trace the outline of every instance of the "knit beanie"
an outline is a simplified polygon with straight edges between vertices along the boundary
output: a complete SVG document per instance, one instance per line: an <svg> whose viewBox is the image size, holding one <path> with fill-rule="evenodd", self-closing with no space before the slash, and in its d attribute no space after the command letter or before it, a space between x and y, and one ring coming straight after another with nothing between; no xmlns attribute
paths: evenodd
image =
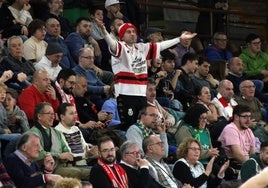
<svg viewBox="0 0 268 188"><path fill-rule="evenodd" d="M63 53L63 51L60 45L58 44L60 43L54 42L49 42L47 47L46 50L46 54L44 55L50 55L59 53Z"/></svg>
<svg viewBox="0 0 268 188"><path fill-rule="evenodd" d="M133 24L129 23L125 23L121 25L118 30L119 36L119 38L121 41L125 33L128 28L134 28L137 34L137 29L136 28Z"/></svg>

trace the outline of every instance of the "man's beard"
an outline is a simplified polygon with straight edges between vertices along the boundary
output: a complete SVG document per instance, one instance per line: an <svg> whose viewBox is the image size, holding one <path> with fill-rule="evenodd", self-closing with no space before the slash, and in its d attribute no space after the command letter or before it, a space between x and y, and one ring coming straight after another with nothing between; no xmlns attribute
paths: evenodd
<svg viewBox="0 0 268 188"><path fill-rule="evenodd" d="M72 90L73 88L72 87L70 88L63 87L62 89L65 93L69 95L70 94L72 94Z"/></svg>
<svg viewBox="0 0 268 188"><path fill-rule="evenodd" d="M106 158L102 158L105 163L108 164L113 164L115 162L116 158L114 156L113 159L109 156ZM107 159L108 158L110 159Z"/></svg>

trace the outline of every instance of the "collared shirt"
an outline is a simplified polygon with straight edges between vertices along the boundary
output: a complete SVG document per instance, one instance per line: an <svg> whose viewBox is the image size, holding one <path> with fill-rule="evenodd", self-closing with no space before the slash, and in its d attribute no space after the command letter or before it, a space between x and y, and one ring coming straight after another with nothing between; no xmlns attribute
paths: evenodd
<svg viewBox="0 0 268 188"><path fill-rule="evenodd" d="M33 162L27 158L20 150L17 150L13 153L16 153L14 154L18 156L18 158L20 158L26 165L31 166L31 162Z"/></svg>

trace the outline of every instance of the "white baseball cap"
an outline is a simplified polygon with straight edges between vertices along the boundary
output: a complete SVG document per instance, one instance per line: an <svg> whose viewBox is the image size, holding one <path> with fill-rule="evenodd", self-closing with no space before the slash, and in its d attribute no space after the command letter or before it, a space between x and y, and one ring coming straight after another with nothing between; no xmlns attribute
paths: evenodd
<svg viewBox="0 0 268 188"><path fill-rule="evenodd" d="M105 8L112 5L116 4L125 3L118 0L106 0L105 3Z"/></svg>

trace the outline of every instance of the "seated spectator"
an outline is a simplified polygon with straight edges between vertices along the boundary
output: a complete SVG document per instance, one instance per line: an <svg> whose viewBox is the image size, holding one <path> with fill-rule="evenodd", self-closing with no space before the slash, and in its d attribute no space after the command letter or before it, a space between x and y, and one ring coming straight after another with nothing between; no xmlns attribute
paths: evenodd
<svg viewBox="0 0 268 188"><path fill-rule="evenodd" d="M107 96L108 99L106 100L102 106L101 112L102 111L103 111L109 114L113 114L111 115L113 116L111 120L108 124L108 126L111 126L120 125L121 123L119 115L117 108L117 103L115 95L114 86L114 84L112 84L110 88L110 90Z"/></svg>
<svg viewBox="0 0 268 188"><path fill-rule="evenodd" d="M178 79L182 71L174 68L175 62L175 54L171 51L173 50L167 49L169 50L164 50L160 53L162 57L162 65L160 65L162 69L154 75L155 80L157 84L156 93L158 102L163 106L167 107L168 108L172 108L180 111L184 110L182 105L178 100L174 98L178 93L180 89L180 85ZM156 60L152 60L152 64L154 61Z"/></svg>
<svg viewBox="0 0 268 188"><path fill-rule="evenodd" d="M226 155L230 158L231 162L230 166L236 169L240 169L241 168L241 164L247 160L248 160L250 155L255 153L255 138L249 126L251 122L251 115L250 108L247 106L242 105L238 105L234 108L233 113L233 121L224 128L219 138L218 139L221 143L223 148L225 151Z"/></svg>
<svg viewBox="0 0 268 188"><path fill-rule="evenodd" d="M228 71L227 64L225 60L216 60L212 62L211 61L210 72L210 73L214 79L214 81L218 86L220 81L224 80L228 73Z"/></svg>
<svg viewBox="0 0 268 188"><path fill-rule="evenodd" d="M240 172L241 179L242 183L243 183L249 179L257 174L259 174L261 170L268 166L268 161L267 157L268 153L268 142L263 142L261 145L260 149L260 153L257 153L253 155L251 155L249 159L242 164Z"/></svg>
<svg viewBox="0 0 268 188"><path fill-rule="evenodd" d="M179 44L178 43L174 49L176 53L175 65L175 69L177 69L181 67L181 60L184 54L189 53L195 53L195 51L191 46L192 39L185 39L181 40ZM191 33L188 29L185 28L180 31L181 34L186 32Z"/></svg>
<svg viewBox="0 0 268 188"><path fill-rule="evenodd" d="M21 135L22 134L16 133L12 133L8 126L8 117L6 109L5 109L3 104L5 100L6 96L7 86L3 83L0 82L0 124L0 147L1 145L0 152L0 158L2 159L6 157L15 150L17 140L18 140ZM5 152L2 154L1 150ZM5 143L6 145L3 144Z"/></svg>
<svg viewBox="0 0 268 188"><path fill-rule="evenodd" d="M97 155L97 148L96 146L89 148L89 146L85 141L82 134L77 126L75 126L76 118L76 111L75 106L69 103L63 103L61 104L60 104L57 110L57 114L59 118L60 122L59 123L55 128L57 130L62 133L63 140L74 157L73 166L79 167L80 171L81 170L83 177L81 178L85 180L89 179L90 170L88 166L87 165L87 160L92 157L96 157Z"/></svg>
<svg viewBox="0 0 268 188"><path fill-rule="evenodd" d="M8 127L11 131L13 133L23 133L29 130L29 125L27 117L24 111L20 109L17 105L17 101L18 95L17 91L11 88L8 88L6 92L6 98L4 104L8 117Z"/></svg>
<svg viewBox="0 0 268 188"><path fill-rule="evenodd" d="M112 71L111 66L111 61L110 63L111 56L108 46L104 38L104 35L98 25L96 20L100 20L103 21L103 10L98 7L94 6L92 6L89 10L89 15L91 22L91 36L98 42L101 52L102 55L101 60L100 62L97 62L97 66L104 70L108 71Z"/></svg>
<svg viewBox="0 0 268 188"><path fill-rule="evenodd" d="M180 144L179 148L177 152L177 158L180 159L175 162L173 170L173 174L177 180L181 181L182 183L186 183L193 187L217 187L221 182L225 175L225 172L229 165L229 161L225 162L221 167L219 171L216 176L212 177L211 174L213 165L215 158L215 156L211 158L207 165L205 169L203 165L199 160L199 158L202 150L202 146L200 144L197 140L193 138L189 138Z"/></svg>
<svg viewBox="0 0 268 188"><path fill-rule="evenodd" d="M263 80L264 82L264 90L262 91L267 92L268 90L268 79L264 79L268 77L268 57L267 53L263 52L261 49L261 38L258 34L250 33L246 38L245 42L247 46L242 49L242 52L239 57L240 57L243 62L244 66L244 71L249 78L252 79L256 79Z"/></svg>
<svg viewBox="0 0 268 188"><path fill-rule="evenodd" d="M33 78L33 84L21 92L18 99L18 103L20 108L24 111L27 116L30 125L31 127L34 117L34 110L37 104L41 102L46 102L44 101L51 103L54 109L55 110L56 110L59 104L54 88L51 86L48 72L44 70L39 70L34 73Z"/></svg>
<svg viewBox="0 0 268 188"><path fill-rule="evenodd" d="M96 40L90 35L91 33L91 23L89 19L87 18L79 18L76 22L76 31L71 33L65 38L65 42L67 45L72 57L75 62L78 62L79 56L79 51L81 48L88 47L92 47L94 50L94 56L97 63L100 63L101 59L101 52L98 44Z"/></svg>
<svg viewBox="0 0 268 188"><path fill-rule="evenodd" d="M233 117L233 109L237 104L238 103L234 100L233 83L228 80L222 80L219 84L217 89L218 93L216 97L213 98L212 103L213 103L220 108L217 108L220 110L222 115L224 116L227 121L231 121Z"/></svg>
<svg viewBox="0 0 268 188"><path fill-rule="evenodd" d="M210 66L211 66L209 61L206 58L200 57L198 59L198 67L194 74L192 78L193 80L194 85L196 89L204 86L208 87L213 97L217 94L216 89L218 86L218 81L214 79L214 78L210 73Z"/></svg>
<svg viewBox="0 0 268 188"><path fill-rule="evenodd" d="M62 135L59 131L52 127L54 119L55 114L53 109L50 103L44 102L40 102L42 103L37 104L35 110L35 114L34 126L29 130L35 133L40 137L40 147L39 151L40 151L39 155L36 157L36 161L39 161L44 159L47 153L50 153L52 157L56 160L54 173L60 175L64 177L72 177L80 179L87 180L83 171L83 170L71 164L75 160L73 155L64 141Z"/></svg>
<svg viewBox="0 0 268 188"><path fill-rule="evenodd" d="M47 2L49 10L48 9L48 13L43 15L43 19L46 23L47 19L54 18L58 20L60 24L61 28L61 33L60 33L63 38L66 38L72 31L73 33L73 29L69 20L64 17L63 16L63 6L64 2L61 0L48 0Z"/></svg>
<svg viewBox="0 0 268 188"><path fill-rule="evenodd" d="M60 62L60 66L63 68L72 68L77 64L73 59L65 42L63 37L60 35L61 31L61 27L59 22L57 19L53 18L49 18L46 22L46 26L47 32L44 39L47 43L50 42L57 42L60 46L63 52L63 54L62 58Z"/></svg>
<svg viewBox="0 0 268 188"><path fill-rule="evenodd" d="M243 81L248 79L248 76L245 74L244 69L243 61L238 57L232 57L228 62L228 74L226 77L226 79L230 80L233 84L234 86L234 92L237 96L238 95L240 94L239 87L240 83ZM263 82L260 80L252 80L257 87L255 88L260 92L261 92L263 88Z"/></svg>
<svg viewBox="0 0 268 188"><path fill-rule="evenodd" d="M3 38L8 38L14 35L21 35L23 39L27 39L28 33L28 27L27 29L28 24L32 21L32 18L28 10L29 10L30 6L29 5L26 1L14 0L11 6L9 6L9 3L3 3L0 10L0 17L3 19L0 19L0 26L1 34Z"/></svg>
<svg viewBox="0 0 268 188"><path fill-rule="evenodd" d="M103 10L97 7L92 7L89 11L89 15L91 22L91 35L94 39L98 41L99 40L104 39L104 36L101 30L98 25L95 21L95 19L97 19L103 21Z"/></svg>
<svg viewBox="0 0 268 188"><path fill-rule="evenodd" d="M212 142L212 145L215 146L217 140L222 130L226 125L228 122L223 115L222 111L219 105L212 103L211 98L211 93L208 87L204 86L203 87L197 88L197 104L201 104L202 105L208 110L207 113L207 118L209 126L208 127L209 129Z"/></svg>
<svg viewBox="0 0 268 188"><path fill-rule="evenodd" d="M36 70L46 70L49 74L50 80L54 82L56 79L61 69L62 69L59 64L62 58L63 52L60 45L58 43L54 42L49 42L45 54L40 61L35 64L34 66Z"/></svg>
<svg viewBox="0 0 268 188"><path fill-rule="evenodd" d="M79 63L79 57L80 49L90 47L94 49L93 52L94 56L94 61L96 64L100 64L101 62L102 57L102 53L99 45L97 41L90 35L91 29L91 23L89 19L87 18L79 18L76 23L76 32L71 33L65 40L65 42L67 45L73 59L78 65ZM93 64L90 69L92 69L105 84L111 84L113 81L113 74L109 71L105 71L99 68L94 64ZM107 51L106 48L105 51Z"/></svg>
<svg viewBox="0 0 268 188"><path fill-rule="evenodd" d="M164 188L164 186L163 186L157 182L155 181L157 180L153 179L149 173L149 163L146 159L142 159L141 156L142 153L137 143L129 141L127 141L122 144L120 148L121 160L120 164L126 172L128 177L129 183L129 187L146 188Z"/></svg>
<svg viewBox="0 0 268 188"><path fill-rule="evenodd" d="M30 23L28 27L29 31L29 34L30 38L25 41L24 44L24 55L25 59L30 61L34 64L40 61L41 59L45 54L45 53L47 46L47 42L44 41L45 35L46 33L45 24L43 21L36 19Z"/></svg>
<svg viewBox="0 0 268 188"><path fill-rule="evenodd" d="M193 138L197 139L200 143L202 151L200 154L200 161L204 164L208 164L209 161L211 157L220 155L219 154L219 152L218 148L213 148L209 131L206 127L208 122L207 115L207 108L201 104L195 104L187 110L182 122L181 126L177 132L175 136L177 141L177 145L180 145L181 143L189 138Z"/></svg>
<svg viewBox="0 0 268 188"><path fill-rule="evenodd" d="M123 2L117 1L106 0L105 3L105 8L103 14L103 21L108 32L110 32L110 30L111 20L115 18L119 18L123 20L125 24L129 22L129 19L124 15L123 14L121 10L120 4L124 3Z"/></svg>
<svg viewBox="0 0 268 188"><path fill-rule="evenodd" d="M226 61L230 59L232 56L231 52L230 52L226 49L227 45L227 40L228 42L227 36L225 33L221 32L216 32L213 37L213 41L214 43L209 45L205 50L205 55L212 64L215 60L222 60Z"/></svg>
<svg viewBox="0 0 268 188"><path fill-rule="evenodd" d="M8 86L17 90L20 91L24 89L30 85L32 81L32 77L34 73L35 70L31 62L27 60L23 57L23 52L24 50L23 43L22 39L18 36L13 36L8 39L7 43L8 51L9 53L7 57L4 57L0 64L0 71L4 72L5 71L10 71L10 69L13 73L12 78L5 82Z"/></svg>
<svg viewBox="0 0 268 188"><path fill-rule="evenodd" d="M164 187L171 188L179 187L183 187L181 182L176 180L171 171L169 167L163 160L163 159L166 155L165 154L165 145L158 135L150 135L146 137L145 137L142 143L142 147L145 154L145 159L149 161L149 171L150 175L154 178L154 180L160 184ZM185 185L184 184L185 188L189 188L189 185Z"/></svg>
<svg viewBox="0 0 268 188"><path fill-rule="evenodd" d="M195 94L195 90L192 78L191 79L191 74L193 74L196 70L198 67L198 57L193 53L187 53L182 57L181 64L181 69L180 67L181 73L178 79L179 83L180 89L178 93L176 93L176 97L183 105L183 109L186 110L189 108L191 103L193 103L194 98Z"/></svg>
<svg viewBox="0 0 268 188"><path fill-rule="evenodd" d="M162 34L163 31L164 30L156 27L148 27L144 32L144 41L147 42L160 42L164 40L164 38Z"/></svg>
<svg viewBox="0 0 268 188"><path fill-rule="evenodd" d="M255 129L253 133L254 133L255 137L257 137L261 143L266 142L268 142L268 123L267 123L264 125L257 126L257 128Z"/></svg>
<svg viewBox="0 0 268 188"><path fill-rule="evenodd" d="M254 96L255 92L255 88L256 88L253 82L249 80L244 80L246 81L241 82L239 87L240 91L240 95L239 96L235 96L235 101L240 105L245 105L249 107L250 108L251 116L251 121L249 126L253 131L257 125L261 125L265 124L262 114L262 108L263 106L259 100L255 97ZM265 112L267 111L263 109Z"/></svg>
<svg viewBox="0 0 268 188"><path fill-rule="evenodd" d="M15 184L17 188L32 188L43 185L49 185L51 186L63 178L59 175L53 174L55 162L53 158L50 154L46 154L44 158L43 165L43 169L40 169L38 164L35 161L38 157L41 148L40 145L40 137L36 134L31 132L27 132L22 135L18 142L17 146L17 150L10 155L5 161L5 163L7 170Z"/></svg>
<svg viewBox="0 0 268 188"><path fill-rule="evenodd" d="M110 86L103 83L92 69L94 65L94 54L93 49L89 48L81 48L79 51L79 64L73 68L73 69L77 75L78 74L82 75L86 77L88 82L87 92L91 95L91 100L96 104L98 109L100 109L103 104L104 100L106 97L105 95L109 92Z"/></svg>
<svg viewBox="0 0 268 188"><path fill-rule="evenodd" d="M160 134L160 137L163 144L165 153L164 156L167 157L168 155L168 146L166 130L166 126L163 122L159 122L159 117L157 108L150 106L148 106L140 111L137 123L134 124L130 126L126 133L126 136L127 140L135 141L138 145L141 151L142 151L142 142L144 138L150 135L156 134Z"/></svg>
<svg viewBox="0 0 268 188"><path fill-rule="evenodd" d="M55 82L52 82L52 86L53 86L56 92L57 99L58 99L60 103L64 103L66 102L71 103L75 105L75 102L72 92L75 86L76 82L76 73L71 69L62 69L58 74ZM78 117L77 119L79 119Z"/></svg>
<svg viewBox="0 0 268 188"><path fill-rule="evenodd" d="M127 175L125 171L120 165L116 163L116 150L115 145L112 139L106 136L103 136L98 139L98 155L99 155L97 164L94 165L91 170L90 177L89 181L91 182L94 188L119 187L125 188L129 187L129 181Z"/></svg>
<svg viewBox="0 0 268 188"><path fill-rule="evenodd" d="M78 126L82 132L85 139L87 143L90 143L90 138L92 133L94 129L96 130L104 128L109 122L112 118L112 114L109 115L109 114L104 111L98 111L95 104L86 97L85 94L87 90L87 81L86 77L79 75L77 75L76 82L76 84L72 91L75 101L76 108L79 119Z"/></svg>
<svg viewBox="0 0 268 188"><path fill-rule="evenodd" d="M151 106L156 108L158 111L159 118L162 120L165 125L167 129L168 130L173 127L176 122L175 123L175 118L165 109L160 105L156 99L156 83L153 79L149 78L147 84L146 94L147 102L147 106Z"/></svg>

